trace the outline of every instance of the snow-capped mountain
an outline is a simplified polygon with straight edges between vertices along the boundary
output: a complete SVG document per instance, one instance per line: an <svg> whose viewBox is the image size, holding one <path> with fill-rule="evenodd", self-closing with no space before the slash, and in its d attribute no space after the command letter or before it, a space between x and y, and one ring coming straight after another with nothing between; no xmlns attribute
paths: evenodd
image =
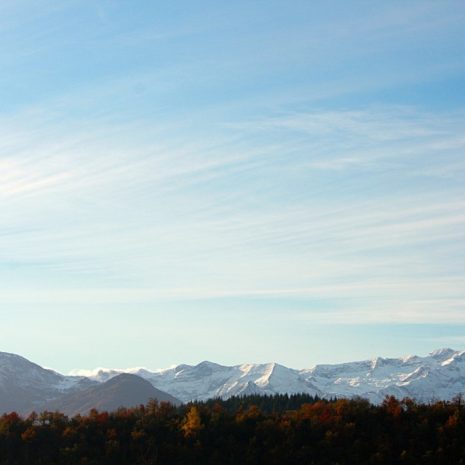
<svg viewBox="0 0 465 465"><path fill-rule="evenodd" d="M226 366L206 361L194 366L180 365L166 369L150 370L143 368L121 369L98 369L91 372L77 370L70 376L65 376L54 371L45 369L17 355L0 352L0 412L16 410L23 413L49 405L62 405L57 400L74 399L93 386L98 386L123 373L133 374L148 381L152 386L184 402L220 397L224 398L247 394L306 393L323 397L364 397L375 403L381 402L387 395L394 395L399 398L408 397L427 402L436 399L448 400L459 394L465 394L465 351L455 351L451 349L441 349L424 357L410 356L403 358L385 358L329 365L318 365L309 369L292 369L275 363Z"/></svg>
<svg viewBox="0 0 465 465"><path fill-rule="evenodd" d="M311 382L304 379L298 371L275 363L263 364L246 364L228 367L205 361L195 366L181 365L168 369L153 371L142 369L135 369L130 372L148 380L155 386L173 395L184 402L192 400L204 400L217 397L228 398L235 395L258 394L271 394L283 392L292 393L299 393L306 392L316 395L323 395ZM99 381L119 372L100 370L90 378Z"/></svg>
<svg viewBox="0 0 465 465"><path fill-rule="evenodd" d="M364 397L375 403L382 401L386 395L394 395L398 397L411 397L421 401L429 401L435 399L450 399L456 395L465 392L465 351L455 351L451 349L442 349L431 353L427 357L410 356L403 358L378 358L371 360L328 365L319 365L309 369L296 370L275 363L265 364L246 364L234 366L224 366L209 362L203 362L195 366L181 365L171 368L151 371L143 368L137 368L125 370L111 370L101 369L86 373L90 379L101 382L123 372L133 373L149 381L156 387L173 395L184 402L192 400L203 400L216 397L227 398L234 395L288 393L306 393L323 397Z"/></svg>
<svg viewBox="0 0 465 465"><path fill-rule="evenodd" d="M312 380L326 396L348 397L359 396L367 398L374 403L381 402L386 395L394 395L399 398L410 397L426 402L436 399L448 400L460 393L465 393L465 352L448 349L442 349L431 353L427 357L410 356L403 358L377 358L372 360L332 365L320 365L308 370L302 370L301 374L308 380Z"/></svg>

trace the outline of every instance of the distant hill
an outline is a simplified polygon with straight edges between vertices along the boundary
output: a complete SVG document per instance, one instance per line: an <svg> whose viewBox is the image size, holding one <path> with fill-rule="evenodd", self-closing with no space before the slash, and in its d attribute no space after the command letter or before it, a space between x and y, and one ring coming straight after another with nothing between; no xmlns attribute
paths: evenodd
<svg viewBox="0 0 465 465"><path fill-rule="evenodd" d="M180 401L167 393L153 387L150 383L139 376L125 373L117 376L101 384L90 387L82 391L69 393L62 396L55 400L44 405L45 410L59 411L71 416L78 414L88 414L91 409L95 408L101 411L113 411L121 407L133 407L148 403L152 398L161 402L169 402L176 405L180 404Z"/></svg>
<svg viewBox="0 0 465 465"><path fill-rule="evenodd" d="M179 400L172 396L156 388L149 382L136 375L122 374L116 376L103 383L83 376L65 376L52 370L46 369L18 355L0 352L0 414L15 411L20 414L27 415L33 411L58 410L71 414L78 413L86 413L93 407L103 410L113 410L119 407L129 407L147 403L149 399L154 399L179 404Z"/></svg>

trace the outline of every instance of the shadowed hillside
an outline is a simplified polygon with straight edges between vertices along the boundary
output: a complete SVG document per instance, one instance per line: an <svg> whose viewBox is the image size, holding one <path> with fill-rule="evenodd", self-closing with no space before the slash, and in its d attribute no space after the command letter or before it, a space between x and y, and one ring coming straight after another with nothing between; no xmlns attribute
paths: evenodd
<svg viewBox="0 0 465 465"><path fill-rule="evenodd" d="M162 402L169 402L176 406L180 403L178 399L154 387L147 381L138 376L130 374L121 374L106 382L79 392L67 394L45 405L45 410L59 411L71 416L78 414L88 414L90 410L94 408L103 411L113 411L121 407L135 407L142 404L146 404L152 399Z"/></svg>

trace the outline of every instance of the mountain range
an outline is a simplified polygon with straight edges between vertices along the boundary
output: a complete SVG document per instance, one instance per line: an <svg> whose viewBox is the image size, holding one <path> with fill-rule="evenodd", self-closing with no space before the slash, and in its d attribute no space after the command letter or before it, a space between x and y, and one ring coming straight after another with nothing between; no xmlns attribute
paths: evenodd
<svg viewBox="0 0 465 465"><path fill-rule="evenodd" d="M364 397L374 403L379 403L389 394L400 398L409 397L425 402L437 399L448 400L459 394L465 394L465 351L455 351L451 349L440 349L424 357L412 356L401 358L382 358L338 364L317 365L308 369L292 369L276 363L227 366L205 361L195 365L180 365L166 369L150 370L143 368L135 368L122 370L108 369L99 369L92 371L75 371L73 375L66 376L33 363L18 355L0 352L0 412L16 411L25 415L33 410L58 410L68 414L86 413L93 407L103 410L113 410L121 406L135 406L153 399L170 402L174 404L196 400L205 400L218 397L225 398L250 394L305 393L325 398L336 397Z"/></svg>

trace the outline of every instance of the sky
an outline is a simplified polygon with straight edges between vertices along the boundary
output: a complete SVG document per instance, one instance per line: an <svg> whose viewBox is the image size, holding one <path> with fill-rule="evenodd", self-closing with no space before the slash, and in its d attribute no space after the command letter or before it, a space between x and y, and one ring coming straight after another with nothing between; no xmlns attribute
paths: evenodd
<svg viewBox="0 0 465 465"><path fill-rule="evenodd" d="M65 372L78 368L143 366L153 368L210 360L224 364L275 361L295 368L381 356L424 355L440 347L465 348L465 4L461 1L346 1L254 0L218 1L2 0L0 12L0 350L20 354L38 363Z"/></svg>

